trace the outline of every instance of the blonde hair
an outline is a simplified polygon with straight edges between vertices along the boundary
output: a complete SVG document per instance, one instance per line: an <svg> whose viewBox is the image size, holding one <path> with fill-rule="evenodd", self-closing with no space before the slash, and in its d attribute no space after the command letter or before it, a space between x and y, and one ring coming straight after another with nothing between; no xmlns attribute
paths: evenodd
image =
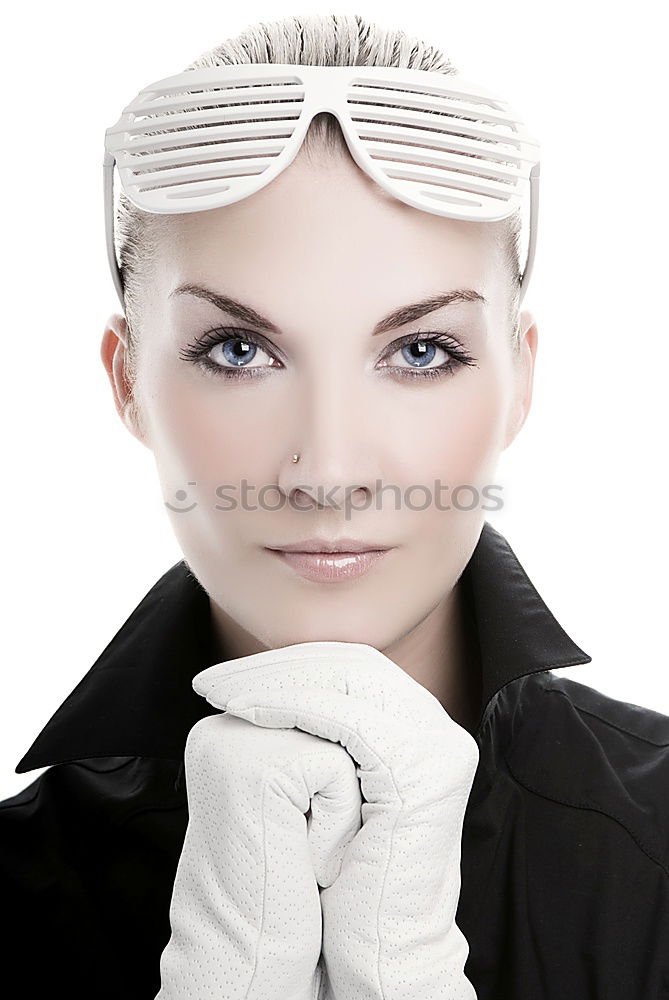
<svg viewBox="0 0 669 1000"><path fill-rule="evenodd" d="M328 66L351 65L410 68L450 74L458 72L441 50L398 29L382 27L356 14L295 15L271 22L259 22L204 53L183 70L222 65L257 63L285 63ZM140 211L121 193L115 222L117 255L123 281L128 327L128 372L134 385L136 369L136 339L134 330L139 328L142 283L151 279L164 229L163 217ZM520 216L516 213L506 220L499 231L499 245L510 279L508 319L511 327L513 347L518 348L519 266ZM303 148L306 156L316 147L334 152L348 149L337 119L326 111L315 116L305 137Z"/></svg>

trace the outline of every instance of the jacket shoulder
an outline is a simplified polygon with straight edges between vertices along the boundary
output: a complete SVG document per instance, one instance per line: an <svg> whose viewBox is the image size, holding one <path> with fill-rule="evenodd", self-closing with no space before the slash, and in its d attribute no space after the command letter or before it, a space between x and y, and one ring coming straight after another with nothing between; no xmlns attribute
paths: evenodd
<svg viewBox="0 0 669 1000"><path fill-rule="evenodd" d="M155 996L160 986L159 957L169 938L169 902L188 817L184 794L174 790L181 762L174 760L134 757L109 757L54 763L17 794L0 803L0 894L10 919L3 931L3 944L20 974L24 996L45 996L55 986L66 984L69 1000L93 996L101 1000L123 996L130 1000Z"/></svg>
<svg viewBox="0 0 669 1000"><path fill-rule="evenodd" d="M37 885L47 872L73 872L81 868L83 857L90 855L90 844L127 837L137 830L139 824L147 825L154 814L178 810L184 801L178 784L179 761L138 757L103 757L59 763L50 766L18 793L0 802L0 875L4 890L11 885L20 885L23 892L31 883Z"/></svg>
<svg viewBox="0 0 669 1000"><path fill-rule="evenodd" d="M546 692L564 697L568 701L584 720L590 718L592 727L602 726L629 736L631 740L647 744L649 748L669 748L669 716L653 709L617 699L599 690L569 678L548 672L544 679Z"/></svg>
<svg viewBox="0 0 669 1000"><path fill-rule="evenodd" d="M606 816L626 832L628 838L669 876L669 716L649 708L617 699L580 682L546 671L523 679L518 697L510 711L511 737L505 745L504 756L513 777L529 791L567 807Z"/></svg>
<svg viewBox="0 0 669 1000"><path fill-rule="evenodd" d="M5 831L15 824L21 823L29 816L37 820L44 820L47 815L58 811L58 807L64 806L67 798L76 795L81 799L82 795L90 800L101 792L105 773L117 772L127 764L130 758L106 758L59 763L49 766L20 791L0 802L0 827ZM98 776L91 780L93 774Z"/></svg>

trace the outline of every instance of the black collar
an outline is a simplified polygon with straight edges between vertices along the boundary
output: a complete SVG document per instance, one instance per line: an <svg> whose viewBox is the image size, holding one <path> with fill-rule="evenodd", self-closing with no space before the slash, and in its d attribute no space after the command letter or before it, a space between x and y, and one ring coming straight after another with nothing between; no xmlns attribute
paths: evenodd
<svg viewBox="0 0 669 1000"><path fill-rule="evenodd" d="M193 691L191 681L197 672L221 660L213 651L209 597L183 560L175 564L155 583L80 682L60 706L14 770L18 773L66 761L105 756L139 756L182 759L187 733L200 718L218 711ZM482 700L479 724L490 701L500 689L513 680L538 671L591 662L591 658L566 634L538 593L505 538L486 521L482 533L461 578L474 615L479 639L482 683Z"/></svg>

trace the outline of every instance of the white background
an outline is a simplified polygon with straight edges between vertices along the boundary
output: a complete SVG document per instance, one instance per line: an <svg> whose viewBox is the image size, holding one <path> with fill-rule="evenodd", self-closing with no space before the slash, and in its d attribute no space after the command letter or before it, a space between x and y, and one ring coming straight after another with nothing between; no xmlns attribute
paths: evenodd
<svg viewBox="0 0 669 1000"><path fill-rule="evenodd" d="M101 172L104 131L143 85L181 70L197 56L253 22L302 13L357 13L423 38L442 48L462 73L506 95L542 143L540 223L535 269L524 304L535 314L540 336L532 411L518 439L502 459L497 482L505 483L506 508L487 517L508 539L543 598L573 639L594 657L592 664L557 671L616 697L669 714L665 516L667 432L667 89L660 5L572 2L548 5L526 0L467 3L360 3L350 6L270 4L120 0L102 9L66 0L59 4L14 4L5 16L2 60L3 384L3 645L0 710L0 799L16 793L42 772L15 775L14 766L157 578L182 556L166 516L151 454L126 431L116 413L99 352L105 321L118 305L105 255Z"/></svg>

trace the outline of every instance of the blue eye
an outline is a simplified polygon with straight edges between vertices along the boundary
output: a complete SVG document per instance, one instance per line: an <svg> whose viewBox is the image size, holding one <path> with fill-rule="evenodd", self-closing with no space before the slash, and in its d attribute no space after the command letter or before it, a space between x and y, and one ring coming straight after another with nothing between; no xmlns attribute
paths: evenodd
<svg viewBox="0 0 669 1000"><path fill-rule="evenodd" d="M220 353L225 361L237 368L242 367L245 363L254 359L257 351L262 349L252 341L243 339L238 337L230 337L215 344L211 351L220 346Z"/></svg>
<svg viewBox="0 0 669 1000"><path fill-rule="evenodd" d="M180 353L181 358L193 362L209 373L229 378L249 378L266 377L268 370L275 370L283 367L263 338L244 330L229 328L218 328L208 331ZM380 367L394 376L421 380L455 374L458 368L465 366L477 366L475 359L468 354L454 338L443 334L433 334L419 331L390 345L384 356ZM248 367L246 363L255 359L258 349L270 357L269 365ZM408 367L389 364L387 360L401 351ZM448 359L438 366L427 367L434 359L437 350L442 350ZM210 355L215 351L219 355L216 359Z"/></svg>
<svg viewBox="0 0 669 1000"><path fill-rule="evenodd" d="M407 351L410 352L417 348L417 355L403 355L408 362L416 367L424 367L422 362L427 361L427 363L431 362L439 348L433 341L422 340L403 346L400 350L403 352Z"/></svg>
<svg viewBox="0 0 669 1000"><path fill-rule="evenodd" d="M206 332L180 353L181 358L193 362L206 371L216 375L235 378L250 378L264 376L267 369L280 367L268 346L263 346L256 337L246 331L233 328L216 328ZM258 350L264 351L270 358L270 365L248 368L247 363L255 358ZM219 358L214 359L211 355L215 350Z"/></svg>
<svg viewBox="0 0 669 1000"><path fill-rule="evenodd" d="M252 360L255 355L257 349L256 345L242 341L242 340L233 338L223 342L219 345L226 360L237 366L241 365L245 360ZM228 351L232 344L241 345L240 350L232 350ZM250 349L251 355L250 359L244 356Z"/></svg>

